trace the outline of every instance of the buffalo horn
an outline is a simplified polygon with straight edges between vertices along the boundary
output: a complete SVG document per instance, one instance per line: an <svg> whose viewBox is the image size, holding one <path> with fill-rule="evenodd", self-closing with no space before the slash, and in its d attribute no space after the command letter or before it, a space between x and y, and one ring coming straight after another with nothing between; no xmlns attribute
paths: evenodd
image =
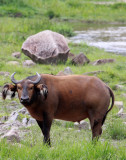
<svg viewBox="0 0 126 160"><path fill-rule="evenodd" d="M37 79L34 81L29 80L34 84L36 84L40 82L41 78L40 73L39 75L36 71Z"/></svg>
<svg viewBox="0 0 126 160"><path fill-rule="evenodd" d="M21 82L22 80L19 81L15 80L14 76L16 72L14 72L11 76L11 81L15 84L17 84Z"/></svg>

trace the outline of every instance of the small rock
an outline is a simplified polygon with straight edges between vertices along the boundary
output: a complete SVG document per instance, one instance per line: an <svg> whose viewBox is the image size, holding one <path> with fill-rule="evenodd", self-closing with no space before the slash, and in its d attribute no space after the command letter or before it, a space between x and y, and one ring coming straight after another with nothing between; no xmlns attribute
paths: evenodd
<svg viewBox="0 0 126 160"><path fill-rule="evenodd" d="M118 115L122 114L123 112L123 108L121 108L117 114Z"/></svg>
<svg viewBox="0 0 126 160"><path fill-rule="evenodd" d="M10 103L13 107L14 106L19 104L15 101L11 101Z"/></svg>
<svg viewBox="0 0 126 160"><path fill-rule="evenodd" d="M75 128L79 128L79 130L84 129L84 130L88 130L89 128L89 123L83 120L81 121L79 122L81 123L75 122L74 124Z"/></svg>
<svg viewBox="0 0 126 160"><path fill-rule="evenodd" d="M19 111L18 109L18 113L25 114L27 111L25 107L21 108Z"/></svg>
<svg viewBox="0 0 126 160"><path fill-rule="evenodd" d="M65 71L61 71L56 75L58 76L62 76L69 75L73 74L73 73L70 67L67 67L63 70Z"/></svg>
<svg viewBox="0 0 126 160"><path fill-rule="evenodd" d="M11 122L13 121L6 121L3 126L2 128L4 129L8 129L13 127L14 129L14 127L18 129L19 128L23 126L21 122L17 120L15 121Z"/></svg>
<svg viewBox="0 0 126 160"><path fill-rule="evenodd" d="M83 120L81 121L80 122L80 126L79 124L80 129L88 130L89 128L89 123Z"/></svg>
<svg viewBox="0 0 126 160"><path fill-rule="evenodd" d="M31 125L36 124L36 120L32 118L30 118L28 122L28 125Z"/></svg>
<svg viewBox="0 0 126 160"><path fill-rule="evenodd" d="M11 54L13 55L12 56L16 58L20 58L21 54L20 52L15 52Z"/></svg>
<svg viewBox="0 0 126 160"><path fill-rule="evenodd" d="M0 74L1 75L5 76L9 76L11 74L9 72L5 72L1 71Z"/></svg>
<svg viewBox="0 0 126 160"><path fill-rule="evenodd" d="M119 118L126 119L126 113L122 113L117 116L121 117Z"/></svg>
<svg viewBox="0 0 126 160"><path fill-rule="evenodd" d="M121 95L126 98L126 94L124 93L121 94Z"/></svg>
<svg viewBox="0 0 126 160"><path fill-rule="evenodd" d="M105 72L103 71L94 71L90 72L86 72L82 75L95 75Z"/></svg>
<svg viewBox="0 0 126 160"><path fill-rule="evenodd" d="M120 109L123 108L123 102L121 101L115 101L114 104L116 107Z"/></svg>
<svg viewBox="0 0 126 160"><path fill-rule="evenodd" d="M122 85L117 85L119 84L115 85L115 88L118 90L124 90L126 88Z"/></svg>
<svg viewBox="0 0 126 160"><path fill-rule="evenodd" d="M25 127L28 123L28 119L26 117L22 119L22 123Z"/></svg>
<svg viewBox="0 0 126 160"><path fill-rule="evenodd" d="M4 123L0 121L0 125L3 125Z"/></svg>
<svg viewBox="0 0 126 160"><path fill-rule="evenodd" d="M64 72L66 75L73 74L73 73L70 67L66 67L64 70Z"/></svg>
<svg viewBox="0 0 126 160"><path fill-rule="evenodd" d="M36 64L31 60L26 60L23 62L23 66L28 66L26 67L34 66Z"/></svg>
<svg viewBox="0 0 126 160"><path fill-rule="evenodd" d="M12 129L3 136L2 137L4 140L6 138L8 141L13 142L20 142L20 138L17 131L16 130L12 128Z"/></svg>
<svg viewBox="0 0 126 160"><path fill-rule="evenodd" d="M14 113L13 111L8 119L8 121L12 121L12 122L19 119L19 115L18 112L14 111Z"/></svg>
<svg viewBox="0 0 126 160"><path fill-rule="evenodd" d="M80 54L73 58L71 62L73 63L71 64L79 65L83 65L90 62L90 60L82 53L80 53Z"/></svg>
<svg viewBox="0 0 126 160"><path fill-rule="evenodd" d="M59 76L66 76L66 74L62 71L61 71L56 75Z"/></svg>
<svg viewBox="0 0 126 160"><path fill-rule="evenodd" d="M74 125L75 128L79 128L79 123L77 122L75 122Z"/></svg>
<svg viewBox="0 0 126 160"><path fill-rule="evenodd" d="M3 116L1 119L2 123L3 122L8 120L8 116Z"/></svg>
<svg viewBox="0 0 126 160"><path fill-rule="evenodd" d="M102 64L111 63L115 62L115 59L101 59L97 60L93 62L90 63L93 65L98 65Z"/></svg>
<svg viewBox="0 0 126 160"><path fill-rule="evenodd" d="M8 62L7 63L7 64L12 65L19 65L19 62L15 61L10 61Z"/></svg>

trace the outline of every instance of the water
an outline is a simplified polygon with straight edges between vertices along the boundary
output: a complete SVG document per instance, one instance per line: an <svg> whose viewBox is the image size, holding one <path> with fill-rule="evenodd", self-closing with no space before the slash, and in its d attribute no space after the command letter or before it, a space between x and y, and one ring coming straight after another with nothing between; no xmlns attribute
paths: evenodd
<svg viewBox="0 0 126 160"><path fill-rule="evenodd" d="M75 36L70 38L70 41L74 43L87 43L88 45L97 47L109 52L113 52L117 54L121 54L126 55L126 25L124 26L118 26L115 25L111 26L92 26L87 26L82 28L84 28L83 31L81 26L81 30L77 31L75 31L76 35Z"/></svg>

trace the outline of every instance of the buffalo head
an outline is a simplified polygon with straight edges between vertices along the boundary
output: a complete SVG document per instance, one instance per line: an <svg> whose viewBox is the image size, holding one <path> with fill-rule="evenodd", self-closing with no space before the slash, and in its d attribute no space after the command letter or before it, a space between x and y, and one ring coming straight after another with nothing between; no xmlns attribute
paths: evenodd
<svg viewBox="0 0 126 160"><path fill-rule="evenodd" d="M14 97L15 96L15 92L18 92L18 96L20 101L23 105L29 105L33 103L36 99L37 98L39 97L37 96L42 96L43 100L47 98L48 90L45 84L40 83L41 79L42 79L41 74L40 76L37 72L36 75L36 76L27 77L26 79L22 80L19 81L15 80L14 76L16 72L14 72L11 76L11 80L14 84L15 85L11 84L6 84L3 88L2 95L3 99L5 99L7 94L8 89L9 90L12 91L11 97Z"/></svg>

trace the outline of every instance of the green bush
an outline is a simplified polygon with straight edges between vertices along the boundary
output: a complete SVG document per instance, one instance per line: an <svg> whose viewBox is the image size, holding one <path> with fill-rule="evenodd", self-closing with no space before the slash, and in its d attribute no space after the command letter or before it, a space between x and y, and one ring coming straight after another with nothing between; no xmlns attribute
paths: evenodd
<svg viewBox="0 0 126 160"><path fill-rule="evenodd" d="M49 16L49 19L55 18L56 16L56 18L61 16L60 15L55 13L54 11L50 10L49 11L48 10L46 14L48 18Z"/></svg>
<svg viewBox="0 0 126 160"><path fill-rule="evenodd" d="M116 3L112 5L112 8L115 9L126 9L126 3Z"/></svg>

